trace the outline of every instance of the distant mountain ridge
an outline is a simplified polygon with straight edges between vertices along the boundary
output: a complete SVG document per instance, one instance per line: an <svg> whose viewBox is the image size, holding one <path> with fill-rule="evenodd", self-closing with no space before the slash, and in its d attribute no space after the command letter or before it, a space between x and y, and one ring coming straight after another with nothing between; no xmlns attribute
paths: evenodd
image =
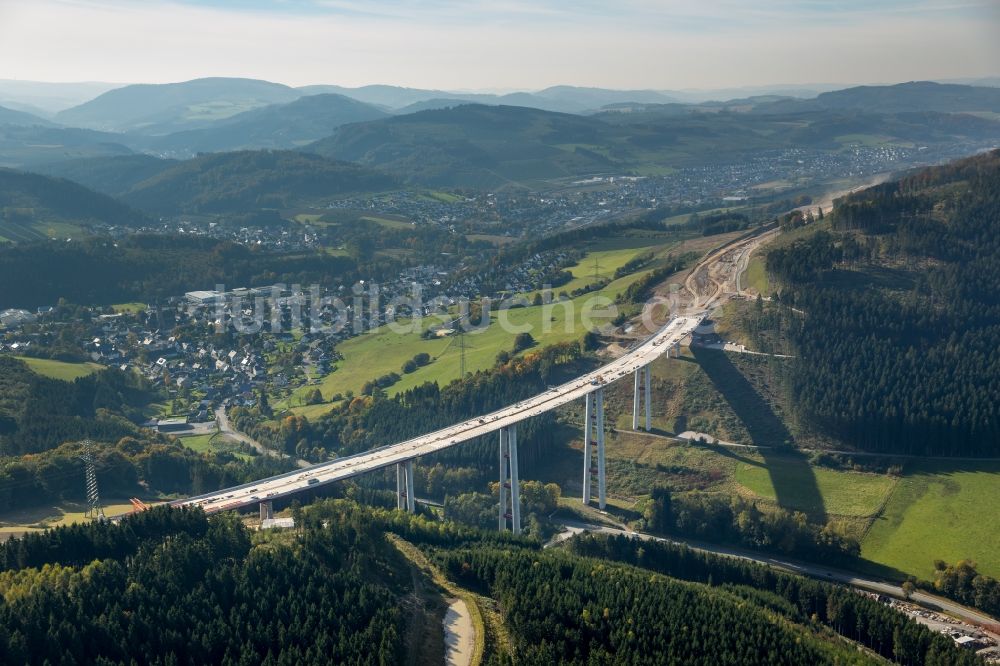
<svg viewBox="0 0 1000 666"><path fill-rule="evenodd" d="M761 105L756 110L763 112L801 112L817 110L836 110L857 109L872 113L934 112L945 113L976 112L1000 112L1000 88L954 84L944 84L926 81L916 81L887 86L861 86L823 93L810 100L782 100L769 105Z"/></svg>
<svg viewBox="0 0 1000 666"><path fill-rule="evenodd" d="M305 200L355 192L380 191L397 187L398 183L394 178L360 165L329 160L317 155L290 151L268 151L264 150L207 154L187 161L171 163L168 167L133 185L119 196L123 202L153 214L202 213L206 214L290 207Z"/></svg>
<svg viewBox="0 0 1000 666"><path fill-rule="evenodd" d="M613 173L640 173L647 167L699 166L743 159L757 151L802 148L839 151L851 135L866 135L913 144L952 143L957 140L1000 140L1000 122L988 117L939 112L871 113L858 110L819 109L764 113L738 112L705 104L698 113L682 105L648 105L620 112L588 116L550 112L532 108L468 104L341 126L333 135L301 149L335 159L355 162L390 172L406 182L422 185L480 188L532 187L541 181ZM782 103L763 98L762 107ZM754 100L741 100L740 106L754 107Z"/></svg>
<svg viewBox="0 0 1000 666"><path fill-rule="evenodd" d="M0 79L0 105L13 109L44 116L48 116L71 107L84 103L109 90L121 87L125 84L104 82L46 82L9 79Z"/></svg>
<svg viewBox="0 0 1000 666"><path fill-rule="evenodd" d="M376 107L338 94L327 93L301 97L289 103L271 105L247 111L216 122L206 128L173 133L156 139L148 145L158 152L189 156L202 152L215 152L248 149L288 149L315 141L330 135L339 126L349 123L380 119L389 115Z"/></svg>
<svg viewBox="0 0 1000 666"><path fill-rule="evenodd" d="M642 172L646 167L675 168L743 157L756 150L804 147L839 150L838 138L860 133L879 141L898 139L917 144L994 136L1000 111L1000 88L916 82L887 86L864 86L825 92L809 100L768 94L686 105L661 91L555 86L538 91L502 94L458 93L380 85L355 88L316 85L297 88L251 79L213 78L172 84L124 86L59 114L58 121L108 127L114 132L59 126L21 112L0 108L0 165L62 174L63 162L145 154L186 160L202 153L251 150L299 150L384 170L407 182L424 185L489 188L612 172ZM138 173L151 178L163 164L136 159L137 174L118 173L128 160L90 162L97 172L88 175L81 163L65 167L81 181L108 192L123 193L138 185Z"/></svg>
<svg viewBox="0 0 1000 666"><path fill-rule="evenodd" d="M30 127L34 126L51 127L56 125L50 121L31 113L0 106L0 125L13 125Z"/></svg>
<svg viewBox="0 0 1000 666"><path fill-rule="evenodd" d="M145 221L145 216L112 197L92 191L77 183L62 179L4 168L0 168L0 223L30 224L35 223L67 222L85 225L95 223L103 223L115 225L132 225Z"/></svg>
<svg viewBox="0 0 1000 666"><path fill-rule="evenodd" d="M49 126L25 126L0 124L0 167L31 168L41 164L90 157L133 154L133 150L122 143L124 136L84 129Z"/></svg>
<svg viewBox="0 0 1000 666"><path fill-rule="evenodd" d="M333 135L302 149L335 159L350 161L381 169L414 183L443 185L447 183L457 187L491 187L562 176L608 170L613 164L606 157L575 145L604 142L606 137L619 131L608 124L582 116L550 112L526 107L468 104L453 108L431 110L374 121L342 126Z"/></svg>
<svg viewBox="0 0 1000 666"><path fill-rule="evenodd" d="M383 85L373 85L354 88L335 86L308 86L298 89L313 94L319 92L334 92L361 101L401 113L440 108L460 102L490 105L523 106L562 113L579 113L596 110L608 104L625 102L648 103L667 103L676 101L673 97L654 90L644 90L630 91L560 85L534 92L522 91L503 94L477 93L408 88Z"/></svg>
<svg viewBox="0 0 1000 666"><path fill-rule="evenodd" d="M126 193L139 183L155 176L177 164L176 160L167 160L144 154L133 154L116 156L84 158L42 165L35 168L35 172L80 183L92 190L114 197L118 197Z"/></svg>
<svg viewBox="0 0 1000 666"><path fill-rule="evenodd" d="M292 102L302 94L285 85L253 79L219 78L203 78L179 83L161 84L135 84L111 90L85 103L58 113L55 120L66 125L119 132L139 131L149 134L163 134L205 126L216 120L229 117L248 110L271 104Z"/></svg>

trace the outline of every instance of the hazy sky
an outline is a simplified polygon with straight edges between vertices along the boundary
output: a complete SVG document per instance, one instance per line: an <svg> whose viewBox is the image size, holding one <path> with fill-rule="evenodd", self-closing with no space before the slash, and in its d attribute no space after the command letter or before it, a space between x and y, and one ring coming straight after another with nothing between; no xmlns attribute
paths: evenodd
<svg viewBox="0 0 1000 666"><path fill-rule="evenodd" d="M1000 75L1000 0L207 0L0 0L0 78L60 81L168 82L207 76L245 76L292 84L333 83L352 86L376 83L451 89L532 89L560 83L618 88L702 88L806 82L863 83Z"/></svg>

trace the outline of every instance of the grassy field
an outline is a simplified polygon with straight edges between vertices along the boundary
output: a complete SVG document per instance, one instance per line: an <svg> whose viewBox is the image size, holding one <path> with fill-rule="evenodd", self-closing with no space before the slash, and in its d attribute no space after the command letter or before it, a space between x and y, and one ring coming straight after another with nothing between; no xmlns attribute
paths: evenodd
<svg viewBox="0 0 1000 666"><path fill-rule="evenodd" d="M389 372L401 373L402 364L418 353L425 352L432 356L433 362L412 373L403 375L401 380L388 390L392 395L429 381L435 381L443 385L459 377L461 361L459 343L452 337L424 340L419 336L423 329L439 323L437 318L425 318L419 329L401 333L385 326L340 344L338 349L345 359L336 364L335 370L324 378L319 388L326 399L349 390L358 393L366 382ZM599 295L611 300L648 271L644 270L612 281L604 289L548 306L535 306L512 309L502 313L494 310L491 325L482 332L471 333L465 336L465 355L466 371L471 372L492 367L499 350L511 349L517 332L528 326L539 346L580 339L584 332L582 318L586 310L598 326L606 321L584 306L594 297ZM588 261L592 267L592 255L598 255L605 276L651 246L626 249L600 250L588 254L571 272L586 275ZM291 407L294 412L312 418L328 410L330 405L301 406L302 398L313 386L298 389L288 400L271 403L278 408ZM512 326L506 327L500 325L501 314ZM580 286L590 280L579 278ZM559 290L575 288L568 285Z"/></svg>
<svg viewBox="0 0 1000 666"><path fill-rule="evenodd" d="M45 359L41 359L26 357L16 357L26 363L33 372L51 378L69 381L86 376L104 368L100 365L95 363L70 363Z"/></svg>
<svg viewBox="0 0 1000 666"><path fill-rule="evenodd" d="M7 241L14 242L28 242L53 238L76 238L84 233L83 229L79 226L63 222L42 220L24 223L0 221L0 237Z"/></svg>
<svg viewBox="0 0 1000 666"><path fill-rule="evenodd" d="M751 288L765 296L770 294L770 285L768 276L766 271L765 258L758 253L752 257L742 278L742 286L745 288Z"/></svg>
<svg viewBox="0 0 1000 666"><path fill-rule="evenodd" d="M440 191L429 191L421 195L421 196L430 200L434 200L446 203L455 203L463 200L463 198L457 195Z"/></svg>
<svg viewBox="0 0 1000 666"><path fill-rule="evenodd" d="M85 515L86 507L83 503L65 502L57 505L10 511L0 515L0 535L19 534L26 532L89 521ZM129 512L134 508L127 498L113 498L104 500L103 508L106 516L112 516Z"/></svg>
<svg viewBox="0 0 1000 666"><path fill-rule="evenodd" d="M884 135L876 135L870 134L857 133L841 135L836 137L833 140L843 146L857 146L876 147L888 145L907 147L912 147L915 145L911 142Z"/></svg>
<svg viewBox="0 0 1000 666"><path fill-rule="evenodd" d="M783 508L812 513L819 511L838 516L865 517L875 515L897 481L888 475L848 472L804 465L799 459L774 456L756 461L739 463L733 479L756 496L777 502L775 479L780 478L788 491L782 498ZM818 487L822 500L822 506L817 507L811 500L811 486Z"/></svg>
<svg viewBox="0 0 1000 666"><path fill-rule="evenodd" d="M185 448L188 448L197 452L210 452L213 439L217 439L217 434L204 434L178 438Z"/></svg>
<svg viewBox="0 0 1000 666"><path fill-rule="evenodd" d="M377 216L366 215L360 218L360 220L374 223L380 226L392 229L413 229L413 223L399 217Z"/></svg>
<svg viewBox="0 0 1000 666"><path fill-rule="evenodd" d="M801 511L816 520L836 519L860 537L871 517L878 512L898 481L892 476L849 471L837 471L810 465L806 459L761 453L748 449L732 448L686 443L658 434L634 433L626 428L610 434L607 441L608 491L615 504L628 509L640 504L656 484L666 484L678 492L695 490L739 496L793 511ZM581 443L578 439L564 449L548 456L539 469L530 472L545 481L559 483L566 497L577 497L580 489ZM582 420L582 415L575 415L574 422Z"/></svg>
<svg viewBox="0 0 1000 666"><path fill-rule="evenodd" d="M511 237L498 235L484 234L469 234L465 237L471 241L485 241L496 246L508 245L513 243L518 239Z"/></svg>
<svg viewBox="0 0 1000 666"><path fill-rule="evenodd" d="M995 509L1000 503L1000 462L984 463L933 463L908 464L904 475L888 502L883 513L873 524L862 544L862 555L867 559L922 578L932 578L934 559L942 559L952 563L960 559L971 559L977 562L980 573L1000 578L1000 516Z"/></svg>
<svg viewBox="0 0 1000 666"><path fill-rule="evenodd" d="M223 435L215 434L206 434L178 438L181 444L187 448L200 453L208 453L227 452L245 460L249 460L253 457L240 451L238 447L238 443Z"/></svg>
<svg viewBox="0 0 1000 666"><path fill-rule="evenodd" d="M112 307L116 313L127 313L134 314L146 310L148 306L144 303L136 302L114 304Z"/></svg>
<svg viewBox="0 0 1000 666"><path fill-rule="evenodd" d="M583 260L568 269L573 276L573 280L555 290L557 293L563 291L569 293L575 290L595 281L595 272L597 279L611 279L616 271L645 250L636 248L626 248L622 249L608 249L589 252Z"/></svg>

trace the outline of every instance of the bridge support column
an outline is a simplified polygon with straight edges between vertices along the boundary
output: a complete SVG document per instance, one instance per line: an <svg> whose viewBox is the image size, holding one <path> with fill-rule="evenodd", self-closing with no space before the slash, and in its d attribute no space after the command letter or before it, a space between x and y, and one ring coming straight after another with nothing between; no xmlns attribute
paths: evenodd
<svg viewBox="0 0 1000 666"><path fill-rule="evenodd" d="M405 465L406 481L406 510L410 513L415 513L415 507L414 473L414 461L411 459L406 461Z"/></svg>
<svg viewBox="0 0 1000 666"><path fill-rule="evenodd" d="M644 389L645 409L645 430L650 433L651 429L651 397L652 393L651 388L651 368L648 364L644 369L644 380L645 385Z"/></svg>
<svg viewBox="0 0 1000 666"><path fill-rule="evenodd" d="M517 444L517 430L516 423L508 428L508 442L509 454L508 459L510 467L510 481L511 487L510 491L512 530L515 535L519 535L521 531L520 498L519 487L519 470Z"/></svg>
<svg viewBox="0 0 1000 666"><path fill-rule="evenodd" d="M633 430L638 430L640 402L640 386L641 376L644 370L643 368L639 368L634 373L634 397L633 404L632 427Z"/></svg>
<svg viewBox="0 0 1000 666"><path fill-rule="evenodd" d="M599 388L587 395L585 412L584 453L584 470L582 503L586 504L590 503L592 495L592 485L593 475L597 473L597 490L599 507L603 509L606 504L605 434L604 419L603 388ZM596 434L597 464L595 468L592 451L592 442Z"/></svg>
<svg viewBox="0 0 1000 666"><path fill-rule="evenodd" d="M396 491L397 495L397 510L404 510L406 505L405 479L406 475L405 468L403 463L396 463L397 485Z"/></svg>
<svg viewBox="0 0 1000 666"><path fill-rule="evenodd" d="M644 404L645 414L645 428L647 432L651 430L651 370L649 364L636 370L634 374L634 392L632 426L633 430L639 430L640 401ZM639 395L643 396L642 401Z"/></svg>
<svg viewBox="0 0 1000 666"><path fill-rule="evenodd" d="M606 474L605 451L605 432L604 413L603 388L596 390L597 412L597 443L598 465L598 497L599 507L601 510L605 509L606 503Z"/></svg>
<svg viewBox="0 0 1000 666"><path fill-rule="evenodd" d="M260 512L260 520L262 521L266 520L273 519L273 506L272 501L266 501L260 502L259 508Z"/></svg>
<svg viewBox="0 0 1000 666"><path fill-rule="evenodd" d="M583 505L589 504L591 498L592 460L591 441L593 428L592 425L594 417L594 393L588 393L586 396L585 408L584 431L584 445L583 454L584 460L582 500Z"/></svg>
<svg viewBox="0 0 1000 666"><path fill-rule="evenodd" d="M506 508L507 500L507 453L506 448L508 435L506 428L501 428L499 432L499 485L498 489L499 503L498 529L502 532L506 530L507 518L506 519L507 512Z"/></svg>
<svg viewBox="0 0 1000 666"><path fill-rule="evenodd" d="M403 463L397 463L396 467L397 475L397 509L401 510L405 510L411 513L415 511L414 483L413 478L413 460L409 460Z"/></svg>
<svg viewBox="0 0 1000 666"><path fill-rule="evenodd" d="M517 455L517 433L516 424L500 429L500 470L498 527L501 532L507 529L507 520L510 520L512 531L515 535L521 534L518 460Z"/></svg>

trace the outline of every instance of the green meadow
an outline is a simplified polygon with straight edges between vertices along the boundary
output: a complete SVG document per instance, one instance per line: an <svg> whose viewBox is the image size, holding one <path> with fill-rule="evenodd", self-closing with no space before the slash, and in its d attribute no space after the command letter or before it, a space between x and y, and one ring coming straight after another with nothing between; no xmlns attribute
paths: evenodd
<svg viewBox="0 0 1000 666"><path fill-rule="evenodd" d="M456 336L437 337L427 340L422 339L421 332L442 323L439 317L428 317L417 323L408 320L385 326L337 345L343 358L318 386L325 399L351 391L357 394L366 382L391 372L401 373L402 379L387 390L391 395L428 382L436 382L443 385L459 377L462 357L461 342ZM615 298L650 269L644 269L612 281L602 289L547 305L520 307L503 310L493 309L489 327L464 335L466 373L493 367L498 351L512 349L517 332L529 331L540 347L556 343L580 340L584 333L584 316L597 327L607 323L610 318L602 315ZM620 267L643 252L654 250L658 256L668 252L667 246L650 244L638 247L594 250L569 269L574 276L573 281L553 291L569 291L592 282L594 257L597 257L600 277L610 277ZM314 417L328 410L329 404L302 406L304 395L317 387L307 386L299 389L287 400L274 403L276 407L289 407L296 413ZM401 369L404 362L421 352L429 353L433 362L411 373L403 374Z"/></svg>
<svg viewBox="0 0 1000 666"><path fill-rule="evenodd" d="M862 554L865 559L895 568L903 573L929 579L933 576L933 560L940 559L953 563L962 559L974 560L982 574L1000 578L1000 514L996 511L1000 503L1000 462L967 463L935 461L908 464L905 473L890 498L881 516L875 520L862 544Z"/></svg>
<svg viewBox="0 0 1000 666"><path fill-rule="evenodd" d="M26 363L32 371L38 374L55 379L70 381L86 376L104 368L100 365L95 363L71 363L53 360L27 357L16 357Z"/></svg>

